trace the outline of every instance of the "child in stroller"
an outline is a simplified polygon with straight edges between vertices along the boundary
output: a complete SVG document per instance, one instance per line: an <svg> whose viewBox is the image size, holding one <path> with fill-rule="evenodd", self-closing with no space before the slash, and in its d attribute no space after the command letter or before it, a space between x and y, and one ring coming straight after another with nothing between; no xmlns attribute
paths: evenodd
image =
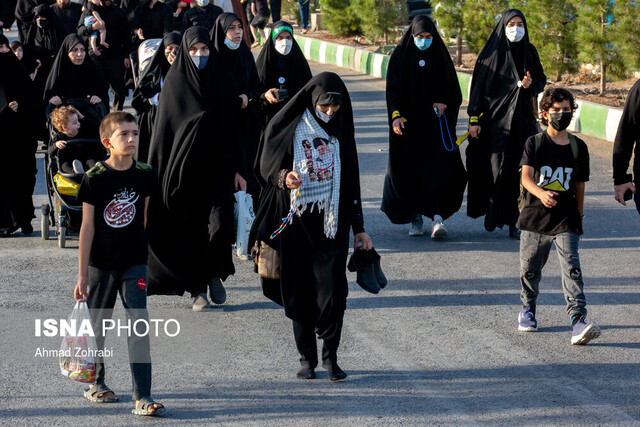
<svg viewBox="0 0 640 427"><path fill-rule="evenodd" d="M75 107L68 105L54 109L50 114L52 129L50 143L48 153L51 158L57 158L57 162L59 171L67 175L71 174L80 175L79 180L84 172L95 166L96 162L96 153L95 147L91 145L81 144L70 144L67 142L77 136L80 128L80 122L81 114ZM75 176L71 178L79 179Z"/></svg>

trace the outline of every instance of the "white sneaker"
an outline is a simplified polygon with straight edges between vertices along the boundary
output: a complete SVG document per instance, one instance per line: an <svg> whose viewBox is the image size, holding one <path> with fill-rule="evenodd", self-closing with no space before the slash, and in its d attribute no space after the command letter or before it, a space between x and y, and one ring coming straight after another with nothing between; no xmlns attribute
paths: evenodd
<svg viewBox="0 0 640 427"><path fill-rule="evenodd" d="M417 215L412 222L410 228L409 232L409 236L421 236L424 234L423 231L423 222L422 215Z"/></svg>
<svg viewBox="0 0 640 427"><path fill-rule="evenodd" d="M85 173L84 168L81 161L77 159L75 159L74 161L73 159L72 165L74 173L79 174L83 174Z"/></svg>
<svg viewBox="0 0 640 427"><path fill-rule="evenodd" d="M435 215L431 234L431 239L436 240L442 240L449 234L444 224L442 219L439 215Z"/></svg>

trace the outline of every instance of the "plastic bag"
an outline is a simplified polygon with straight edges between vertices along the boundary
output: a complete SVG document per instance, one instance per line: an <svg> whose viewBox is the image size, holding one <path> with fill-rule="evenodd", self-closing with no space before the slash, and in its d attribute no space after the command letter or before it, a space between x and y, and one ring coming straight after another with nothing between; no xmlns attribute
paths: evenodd
<svg viewBox="0 0 640 427"><path fill-rule="evenodd" d="M247 260L250 249L249 244L249 236L252 225L255 218L255 214L253 210L253 203L252 196L244 191L239 191L235 193L237 214L236 225L236 255Z"/></svg>
<svg viewBox="0 0 640 427"><path fill-rule="evenodd" d="M96 377L96 365L97 343L94 335L87 332L92 331L90 314L86 302L77 302L68 320L68 324L74 326L75 331L70 332L65 329L65 335L62 342L59 362L61 371L63 375L75 381L86 383L95 383Z"/></svg>
<svg viewBox="0 0 640 427"><path fill-rule="evenodd" d="M71 181L59 174L55 174L53 179L60 194L70 196L77 196L79 190L80 184L75 183Z"/></svg>

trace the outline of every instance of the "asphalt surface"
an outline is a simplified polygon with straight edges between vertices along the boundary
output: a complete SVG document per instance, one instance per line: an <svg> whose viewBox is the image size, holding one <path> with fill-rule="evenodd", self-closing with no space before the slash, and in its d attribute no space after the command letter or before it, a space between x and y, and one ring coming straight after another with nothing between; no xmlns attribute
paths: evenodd
<svg viewBox="0 0 640 427"><path fill-rule="evenodd" d="M451 235L440 243L425 237L408 237L408 226L392 225L379 209L387 157L388 132L384 99L384 80L314 63L313 72L328 70L340 73L349 88L354 108L366 229L379 253L390 285L376 296L365 292L355 283L355 274L348 273L350 293L338 363L350 376L340 384L329 383L325 370L319 369L317 380L297 380L294 375L299 366L291 325L281 309L263 296L250 262L236 259L237 274L227 281L228 301L218 311L194 314L189 297L148 297L149 312L152 319L177 319L181 333L172 338L162 334L152 337L153 396L168 407L164 418L132 417L131 386L124 336L109 335L106 346L115 353L107 362L107 383L122 399L117 404L93 404L82 398L82 385L61 376L56 357L35 357L37 349L58 350L61 337L35 337L36 319L66 319L73 307L72 292L77 276L77 235L70 236L65 249L58 248L53 232L49 241L40 238L40 212L33 222L36 231L27 238L20 233L0 241L0 337L2 344L0 387L0 425L240 424L245 425L407 425L445 424L566 425L640 424L640 346L638 313L639 293L640 218L633 207L622 208L612 199L611 143L584 136L591 153L591 181L587 184L585 232L581 242L581 257L590 319L601 324L603 335L585 347L570 346L571 331L565 309L557 257L552 254L544 271L538 308L539 333L518 333L516 320L520 309L518 241L508 239L506 231L485 232L482 219L474 220L466 216L466 204L446 224ZM42 153L38 153L38 181L33 199L37 207L46 202ZM462 132L467 118L462 112L457 129ZM189 224L171 224L189 233ZM123 315L120 302L116 314Z"/></svg>

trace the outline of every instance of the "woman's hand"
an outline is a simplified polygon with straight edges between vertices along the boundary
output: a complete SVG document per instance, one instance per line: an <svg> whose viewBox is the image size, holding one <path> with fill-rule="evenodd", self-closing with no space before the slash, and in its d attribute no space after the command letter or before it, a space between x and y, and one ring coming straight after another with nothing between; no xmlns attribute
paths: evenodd
<svg viewBox="0 0 640 427"><path fill-rule="evenodd" d="M49 101L49 103L57 106L62 104L62 101L60 97L58 96L53 96Z"/></svg>
<svg viewBox="0 0 640 427"><path fill-rule="evenodd" d="M475 125L471 125L469 128L469 135L473 138L478 138L481 132L481 126Z"/></svg>
<svg viewBox="0 0 640 427"><path fill-rule="evenodd" d="M372 249L373 245L371 239L367 234L366 232L362 232L354 235L354 250L358 250L359 249L367 251Z"/></svg>
<svg viewBox="0 0 640 427"><path fill-rule="evenodd" d="M300 187L301 183L300 177L298 173L294 171L292 171L287 174L285 182L288 189L296 189Z"/></svg>
<svg viewBox="0 0 640 427"><path fill-rule="evenodd" d="M8 107L15 112L17 112L18 108L18 102L16 101L11 101L10 103L9 101Z"/></svg>
<svg viewBox="0 0 640 427"><path fill-rule="evenodd" d="M235 191L246 191L247 187L246 180L238 173L235 174L234 185Z"/></svg>
<svg viewBox="0 0 640 427"><path fill-rule="evenodd" d="M272 88L265 92L265 97L269 103L273 104L278 103L283 101L283 99L277 99L275 95L275 92L279 89L273 88Z"/></svg>
<svg viewBox="0 0 640 427"><path fill-rule="evenodd" d="M531 85L533 81L533 79L532 79L529 71L527 71L527 73L523 80L522 81L522 86L524 89L528 89Z"/></svg>
<svg viewBox="0 0 640 427"><path fill-rule="evenodd" d="M143 30L142 28L138 28L136 31L136 33L137 37L141 40L144 40Z"/></svg>
<svg viewBox="0 0 640 427"><path fill-rule="evenodd" d="M404 122L402 118L398 118L394 120L392 124L393 130L397 135L403 135L402 129L404 129Z"/></svg>
<svg viewBox="0 0 640 427"><path fill-rule="evenodd" d="M242 94L238 96L242 99L242 103L240 108L242 109L245 109L248 105L249 100L247 95L246 94Z"/></svg>
<svg viewBox="0 0 640 427"><path fill-rule="evenodd" d="M94 96L88 96L89 99L90 97L90 103L92 104L96 104L102 102L101 98L97 97L99 96L92 95Z"/></svg>
<svg viewBox="0 0 640 427"><path fill-rule="evenodd" d="M447 105L440 103L434 103L433 106L433 108L437 108L438 110L438 118L442 117L442 116L447 108Z"/></svg>
<svg viewBox="0 0 640 427"><path fill-rule="evenodd" d="M55 146L60 150L62 150L66 148L67 144L67 142L63 140L59 140L55 142Z"/></svg>

